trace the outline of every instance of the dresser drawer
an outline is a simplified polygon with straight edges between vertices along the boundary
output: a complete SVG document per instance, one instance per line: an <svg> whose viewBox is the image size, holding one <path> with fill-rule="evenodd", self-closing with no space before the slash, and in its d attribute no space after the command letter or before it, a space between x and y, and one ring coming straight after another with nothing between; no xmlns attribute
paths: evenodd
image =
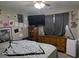
<svg viewBox="0 0 79 59"><path fill-rule="evenodd" d="M51 44L57 47L58 51L60 51L65 52L66 48L66 39L65 38L61 36L62 37L56 36L39 36L39 41L43 43L46 43Z"/></svg>
<svg viewBox="0 0 79 59"><path fill-rule="evenodd" d="M64 51L67 49L63 46L57 46L58 51L66 52Z"/></svg>
<svg viewBox="0 0 79 59"><path fill-rule="evenodd" d="M57 39L57 45L60 46L66 46L66 39Z"/></svg>
<svg viewBox="0 0 79 59"><path fill-rule="evenodd" d="M43 36L39 36L38 39L38 41L44 43L45 41L45 37Z"/></svg>
<svg viewBox="0 0 79 59"><path fill-rule="evenodd" d="M50 43L50 38L45 37L45 43L51 44Z"/></svg>
<svg viewBox="0 0 79 59"><path fill-rule="evenodd" d="M57 40L55 39L51 39L50 44L51 42L51 44L56 46L57 44Z"/></svg>

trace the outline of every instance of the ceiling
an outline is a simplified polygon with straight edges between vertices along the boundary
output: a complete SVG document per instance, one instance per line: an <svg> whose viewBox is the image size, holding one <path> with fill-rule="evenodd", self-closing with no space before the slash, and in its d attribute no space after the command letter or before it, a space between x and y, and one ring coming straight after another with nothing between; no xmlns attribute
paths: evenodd
<svg viewBox="0 0 79 59"><path fill-rule="evenodd" d="M22 12L28 15L33 15L46 14L52 14L65 12L70 11L70 10L79 8L79 1L47 1L44 3L49 4L50 4L50 6L46 6L43 8L39 10L40 9L36 9L33 5L35 4L34 3L33 1L0 1L0 7L2 7L14 10Z"/></svg>

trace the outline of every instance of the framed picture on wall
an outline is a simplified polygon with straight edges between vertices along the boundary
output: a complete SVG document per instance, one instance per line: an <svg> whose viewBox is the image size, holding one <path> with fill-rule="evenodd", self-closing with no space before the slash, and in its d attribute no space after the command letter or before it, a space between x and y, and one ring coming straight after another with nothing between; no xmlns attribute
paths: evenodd
<svg viewBox="0 0 79 59"><path fill-rule="evenodd" d="M17 14L18 21L19 23L23 23L23 15L21 14Z"/></svg>

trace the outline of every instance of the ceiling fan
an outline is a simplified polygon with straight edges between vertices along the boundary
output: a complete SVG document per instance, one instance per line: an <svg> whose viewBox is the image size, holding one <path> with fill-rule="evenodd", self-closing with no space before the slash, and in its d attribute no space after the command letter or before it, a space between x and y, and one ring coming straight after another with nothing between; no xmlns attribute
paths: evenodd
<svg viewBox="0 0 79 59"><path fill-rule="evenodd" d="M52 5L45 3L46 6L50 7Z"/></svg>
<svg viewBox="0 0 79 59"><path fill-rule="evenodd" d="M40 9L46 7L44 6L50 7L51 5L44 2L46 1L34 1L35 4L34 5L35 8Z"/></svg>

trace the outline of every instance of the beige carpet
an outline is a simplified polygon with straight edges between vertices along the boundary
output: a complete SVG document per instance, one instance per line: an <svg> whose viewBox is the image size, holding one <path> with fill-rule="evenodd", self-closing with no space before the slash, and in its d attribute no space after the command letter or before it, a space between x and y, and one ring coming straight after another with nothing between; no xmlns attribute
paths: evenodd
<svg viewBox="0 0 79 59"><path fill-rule="evenodd" d="M61 58L74 58L64 53L60 52L58 52L58 57Z"/></svg>

